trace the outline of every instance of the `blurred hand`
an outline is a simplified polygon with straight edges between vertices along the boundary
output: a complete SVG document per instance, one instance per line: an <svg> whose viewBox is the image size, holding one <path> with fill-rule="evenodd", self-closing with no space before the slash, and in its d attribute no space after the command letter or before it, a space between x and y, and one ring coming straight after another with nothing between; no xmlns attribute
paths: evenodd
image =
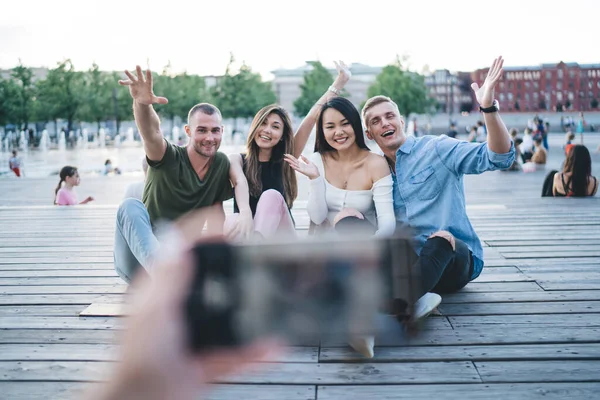
<svg viewBox="0 0 600 400"><path fill-rule="evenodd" d="M352 74L348 66L342 61L334 61L335 66L338 73L338 75L335 80L334 85L337 89L341 90L345 84L349 81L352 75ZM340 87L339 87L335 84L339 84L342 86Z"/></svg>
<svg viewBox="0 0 600 400"><path fill-rule="evenodd" d="M86 204L90 202L96 200L91 196L89 196L80 203L82 204Z"/></svg>
<svg viewBox="0 0 600 400"><path fill-rule="evenodd" d="M251 211L247 212L240 212L235 222L231 227L225 234L229 239L233 239L239 236L246 238L250 236L254 229L254 223Z"/></svg>
<svg viewBox="0 0 600 400"><path fill-rule="evenodd" d="M429 238L438 237L444 238L445 239L451 244L452 248L454 251L456 250L455 239L453 235L450 232L446 231L438 231L431 235Z"/></svg>
<svg viewBox="0 0 600 400"><path fill-rule="evenodd" d="M136 71L137 77L134 77L127 69L125 72L129 79L127 80L119 80L119 85L128 86L132 97L137 103L146 105L157 104L167 104L168 102L167 98L154 96L153 87L153 80L151 70L146 70L146 79L144 79L144 75L140 66L136 66Z"/></svg>
<svg viewBox="0 0 600 400"><path fill-rule="evenodd" d="M188 347L187 329L184 317L184 303L190 291L194 270L194 261L189 250L201 239L201 226L208 217L205 212L199 211L182 220L177 221L167 246L162 246L151 278L144 274L134 279L131 309L121 341L121 362L115 365L111 379L100 391L95 390L89 398L94 400L123 399L198 399L198 393L208 390L208 384L231 374L247 368L250 363L263 360L268 353L273 351L273 343L267 341L242 348L215 351L205 354L193 354Z"/></svg>

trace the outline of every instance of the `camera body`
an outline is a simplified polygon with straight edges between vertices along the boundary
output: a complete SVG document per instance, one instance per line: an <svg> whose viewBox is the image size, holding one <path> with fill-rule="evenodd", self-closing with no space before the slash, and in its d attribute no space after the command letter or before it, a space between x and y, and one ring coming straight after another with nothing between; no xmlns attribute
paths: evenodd
<svg viewBox="0 0 600 400"><path fill-rule="evenodd" d="M408 237L378 238L350 238L317 237L303 240L284 240L253 244L232 244L224 242L203 242L192 249L197 263L192 289L185 306L191 348L197 351L210 348L239 346L259 338L277 336L292 344L377 334L376 316L388 301L400 295L409 305L414 303L411 293L418 281L418 271L412 271L412 247Z"/></svg>

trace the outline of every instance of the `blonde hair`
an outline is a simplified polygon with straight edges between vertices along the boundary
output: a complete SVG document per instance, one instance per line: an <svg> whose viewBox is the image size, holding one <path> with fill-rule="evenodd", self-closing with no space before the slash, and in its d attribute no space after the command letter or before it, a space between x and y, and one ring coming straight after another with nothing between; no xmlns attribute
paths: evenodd
<svg viewBox="0 0 600 400"><path fill-rule="evenodd" d="M368 130L368 121L366 117L367 112L372 108L380 104L385 103L391 103L398 111L400 118L403 119L403 117L399 111L397 104L390 98L386 96L382 95L378 95L368 99L365 103L362 109L361 116L362 114L363 123Z"/></svg>

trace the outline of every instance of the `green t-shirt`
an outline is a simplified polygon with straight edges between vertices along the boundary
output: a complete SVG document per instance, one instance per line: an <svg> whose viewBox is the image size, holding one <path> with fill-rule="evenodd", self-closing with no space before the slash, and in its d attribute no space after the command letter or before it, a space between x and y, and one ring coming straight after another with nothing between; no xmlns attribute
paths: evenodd
<svg viewBox="0 0 600 400"><path fill-rule="evenodd" d="M147 160L149 166L143 196L143 201L148 211L152 225L162 219L173 220L193 210L209 206L232 198L232 188L229 176L229 169L230 165L228 157L220 151L216 153L203 180L198 177L190 162L186 147L177 146L166 141L167 145L163 159L158 162Z"/></svg>

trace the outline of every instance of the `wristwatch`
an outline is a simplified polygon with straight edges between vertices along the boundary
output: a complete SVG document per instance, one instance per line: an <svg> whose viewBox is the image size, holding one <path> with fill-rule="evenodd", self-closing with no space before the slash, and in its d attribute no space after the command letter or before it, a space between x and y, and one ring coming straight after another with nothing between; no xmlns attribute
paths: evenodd
<svg viewBox="0 0 600 400"><path fill-rule="evenodd" d="M485 108L484 108L480 106L479 109L481 112L486 113L491 113L498 112L499 110L499 104L498 100L494 100L492 106Z"/></svg>

